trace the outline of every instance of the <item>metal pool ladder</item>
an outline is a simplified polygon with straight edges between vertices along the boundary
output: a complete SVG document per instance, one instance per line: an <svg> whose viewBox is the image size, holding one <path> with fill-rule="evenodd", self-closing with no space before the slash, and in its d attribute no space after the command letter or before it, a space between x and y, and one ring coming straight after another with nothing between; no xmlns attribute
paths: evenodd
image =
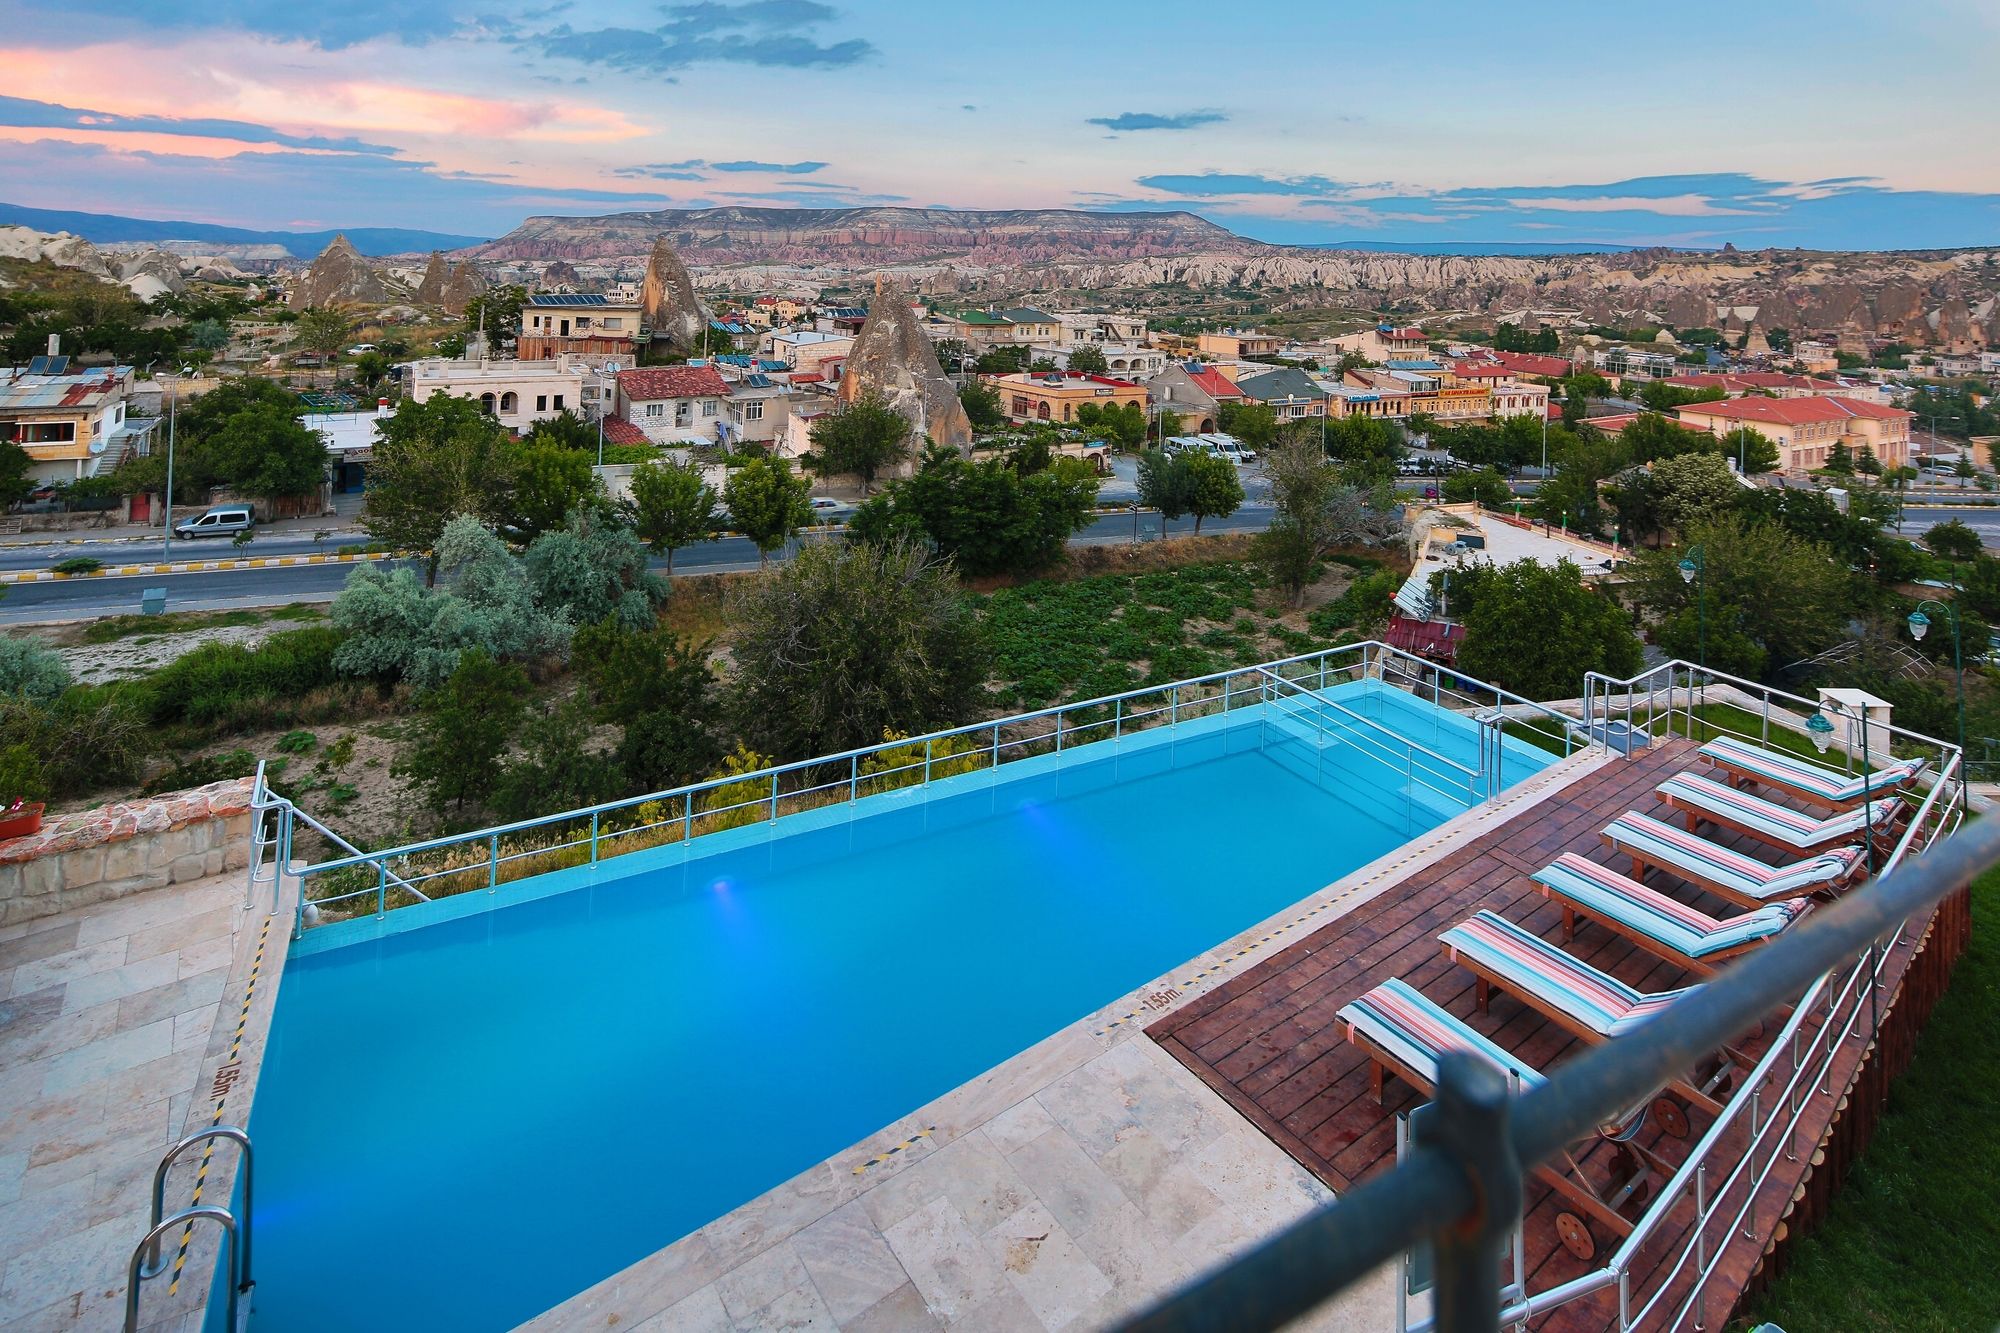
<svg viewBox="0 0 2000 1333"><path fill-rule="evenodd" d="M225 1329L237 1333L244 1326L239 1316L240 1298L254 1286L251 1267L251 1229L254 1199L252 1142L246 1131L237 1126L214 1126L190 1133L170 1148L156 1167L152 1189L149 1230L135 1248L129 1262L123 1333L138 1333L140 1282L165 1274L169 1265L162 1253L161 1239L176 1227L207 1220L217 1223L225 1233L228 1281ZM214 1205L193 1206L163 1218L166 1178L172 1166L188 1149L223 1138L238 1144L242 1159L242 1216L240 1222L229 1209Z"/></svg>

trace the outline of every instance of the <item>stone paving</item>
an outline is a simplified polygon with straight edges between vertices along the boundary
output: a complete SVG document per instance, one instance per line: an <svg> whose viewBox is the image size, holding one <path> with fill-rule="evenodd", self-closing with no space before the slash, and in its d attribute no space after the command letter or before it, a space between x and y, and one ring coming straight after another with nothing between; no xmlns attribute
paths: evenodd
<svg viewBox="0 0 2000 1333"><path fill-rule="evenodd" d="M152 1174L165 1149L191 1128L212 1122L217 1087L226 1089L225 1124L243 1119L283 956L284 922L274 925L260 970L263 979L237 1060L249 1079L217 1077L231 1045L265 911L246 912L241 871L153 890L44 918L0 927L0 1252L0 1332L117 1328L123 1316L126 1263L147 1226ZM190 1254L179 1296L169 1299L161 1283L147 1284L142 1314L149 1328L194 1327L215 1252L212 1236L202 1236ZM204 1202L227 1201L233 1177L234 1153L218 1147ZM169 1181L168 1211L186 1206L199 1149Z"/></svg>

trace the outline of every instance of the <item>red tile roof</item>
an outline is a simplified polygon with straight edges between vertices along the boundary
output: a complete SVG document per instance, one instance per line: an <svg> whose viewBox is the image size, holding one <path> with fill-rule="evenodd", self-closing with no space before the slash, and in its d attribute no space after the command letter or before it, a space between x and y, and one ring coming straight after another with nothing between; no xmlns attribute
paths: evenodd
<svg viewBox="0 0 2000 1333"><path fill-rule="evenodd" d="M1188 368L1187 373L1195 386L1212 398L1218 400L1239 399L1245 396L1239 387L1219 371L1208 367Z"/></svg>
<svg viewBox="0 0 2000 1333"><path fill-rule="evenodd" d="M1513 373L1549 377L1562 377L1570 374L1572 367L1567 359L1556 356L1499 351L1493 351L1490 356L1495 361Z"/></svg>
<svg viewBox="0 0 2000 1333"><path fill-rule="evenodd" d="M606 443L616 445L632 445L649 443L648 438L640 427L625 418L612 416L606 416L603 421L603 435Z"/></svg>
<svg viewBox="0 0 2000 1333"><path fill-rule="evenodd" d="M1428 335L1419 327L1412 326L1401 328L1378 328L1378 334L1382 339L1392 342L1428 342Z"/></svg>
<svg viewBox="0 0 2000 1333"><path fill-rule="evenodd" d="M1587 418L1585 423L1607 434L1618 434L1637 419L1640 413L1620 413ZM1668 417L1667 420L1687 431L1704 434L1708 433L1703 428ZM1561 416L1558 408L1556 415Z"/></svg>
<svg viewBox="0 0 2000 1333"><path fill-rule="evenodd" d="M1752 397L1685 405L1676 410L1682 417L1699 416L1793 426L1856 419L1909 421L1914 415L1908 411L1841 397L1818 397L1783 399Z"/></svg>
<svg viewBox="0 0 2000 1333"><path fill-rule="evenodd" d="M649 400L719 396L727 396L730 388L713 367L680 365L621 371L617 377L618 386L627 397L636 400Z"/></svg>
<svg viewBox="0 0 2000 1333"><path fill-rule="evenodd" d="M1836 391L1840 386L1831 381L1816 379L1804 375L1778 372L1727 372L1723 373L1693 373L1668 377L1666 382L1674 386L1695 389L1721 388L1732 393L1740 393L1752 389L1805 389L1822 392Z"/></svg>

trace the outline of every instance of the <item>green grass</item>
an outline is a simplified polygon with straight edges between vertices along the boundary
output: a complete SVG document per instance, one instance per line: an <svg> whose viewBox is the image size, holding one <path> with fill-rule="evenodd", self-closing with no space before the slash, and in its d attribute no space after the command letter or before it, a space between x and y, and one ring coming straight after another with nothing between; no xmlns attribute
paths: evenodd
<svg viewBox="0 0 2000 1333"><path fill-rule="evenodd" d="M236 610L221 612L173 612L156 615L120 615L97 621L84 628L81 638L84 643L99 644L137 636L155 638L165 635L219 627L259 624L266 618L262 612L251 610Z"/></svg>
<svg viewBox="0 0 2000 1333"><path fill-rule="evenodd" d="M1888 1107L1871 1144L1816 1233L1798 1244L1786 1273L1750 1308L1750 1321L1773 1320L1791 1333L1858 1330L1992 1330L2000 1320L2000 1136L2000 1045L2000 941L1993 918L2000 910L2000 870L1975 881L1973 940L1922 1036L1909 1070L1891 1088Z"/></svg>

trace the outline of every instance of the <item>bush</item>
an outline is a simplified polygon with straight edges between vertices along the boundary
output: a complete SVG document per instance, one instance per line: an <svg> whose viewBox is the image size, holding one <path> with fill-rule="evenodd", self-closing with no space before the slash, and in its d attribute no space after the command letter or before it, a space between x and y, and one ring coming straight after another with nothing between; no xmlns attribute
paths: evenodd
<svg viewBox="0 0 2000 1333"><path fill-rule="evenodd" d="M1380 569L1356 580L1336 599L1314 610L1308 617L1308 629L1321 640L1337 638L1342 631L1352 629L1369 630L1387 619L1392 600L1402 582L1392 570Z"/></svg>
<svg viewBox="0 0 2000 1333"><path fill-rule="evenodd" d="M59 575L72 576L88 575L94 573L103 567L103 562L95 558L82 556L74 556L61 561L51 566L51 571Z"/></svg>
<svg viewBox="0 0 2000 1333"><path fill-rule="evenodd" d="M742 735L761 749L791 759L865 746L891 728L922 732L969 720L982 700L986 655L971 609L959 594L954 569L910 542L808 544L789 564L754 585L742 601L735 655L739 669L736 704Z"/></svg>
<svg viewBox="0 0 2000 1333"><path fill-rule="evenodd" d="M222 753L185 760L174 765L146 782L141 793L151 796L249 776L256 772L257 758L250 750L239 748Z"/></svg>
<svg viewBox="0 0 2000 1333"><path fill-rule="evenodd" d="M656 605L666 598L667 584L647 569L647 551L631 530L581 510L572 512L565 526L539 535L525 553L525 573L537 603L547 612L558 614L571 624L592 624L611 616L634 629L646 628L654 623Z"/></svg>
<svg viewBox="0 0 2000 1333"><path fill-rule="evenodd" d="M16 696L40 703L48 703L63 693L72 683L71 674L59 654L36 640L28 638L0 637L0 694Z"/></svg>
<svg viewBox="0 0 2000 1333"><path fill-rule="evenodd" d="M521 757L509 764L494 790L492 805L505 820L523 820L597 804L618 796L623 783L617 762L584 746L590 731L590 710L586 701L574 697L533 717L526 726Z"/></svg>
<svg viewBox="0 0 2000 1333"><path fill-rule="evenodd" d="M519 725L529 681L519 666L497 661L476 647L466 652L448 678L425 697L413 744L396 760L394 774L409 778L424 792L427 803L435 812L481 805L497 789L503 775L502 758Z"/></svg>
<svg viewBox="0 0 2000 1333"><path fill-rule="evenodd" d="M154 724L186 723L199 727L227 725L245 706L276 701L296 701L339 680L333 660L346 635L339 628L320 626L281 631L254 648L237 643L208 643L194 649L130 688Z"/></svg>
<svg viewBox="0 0 2000 1333"><path fill-rule="evenodd" d="M0 695L0 752L19 756L20 747L32 754L40 770L40 785L48 794L59 797L81 794L109 785L133 782L142 774L148 747L144 719L127 695L113 687L73 687L49 704L40 705L18 697Z"/></svg>
<svg viewBox="0 0 2000 1333"><path fill-rule="evenodd" d="M18 800L24 802L43 801L50 794L45 767L32 747L24 742L15 742L0 750L0 808Z"/></svg>
<svg viewBox="0 0 2000 1333"><path fill-rule="evenodd" d="M603 719L623 729L616 754L629 790L655 791L688 783L711 771L722 753L714 732L718 709L714 676L707 664L705 647L660 629L637 635L610 618L577 634L574 655Z"/></svg>

